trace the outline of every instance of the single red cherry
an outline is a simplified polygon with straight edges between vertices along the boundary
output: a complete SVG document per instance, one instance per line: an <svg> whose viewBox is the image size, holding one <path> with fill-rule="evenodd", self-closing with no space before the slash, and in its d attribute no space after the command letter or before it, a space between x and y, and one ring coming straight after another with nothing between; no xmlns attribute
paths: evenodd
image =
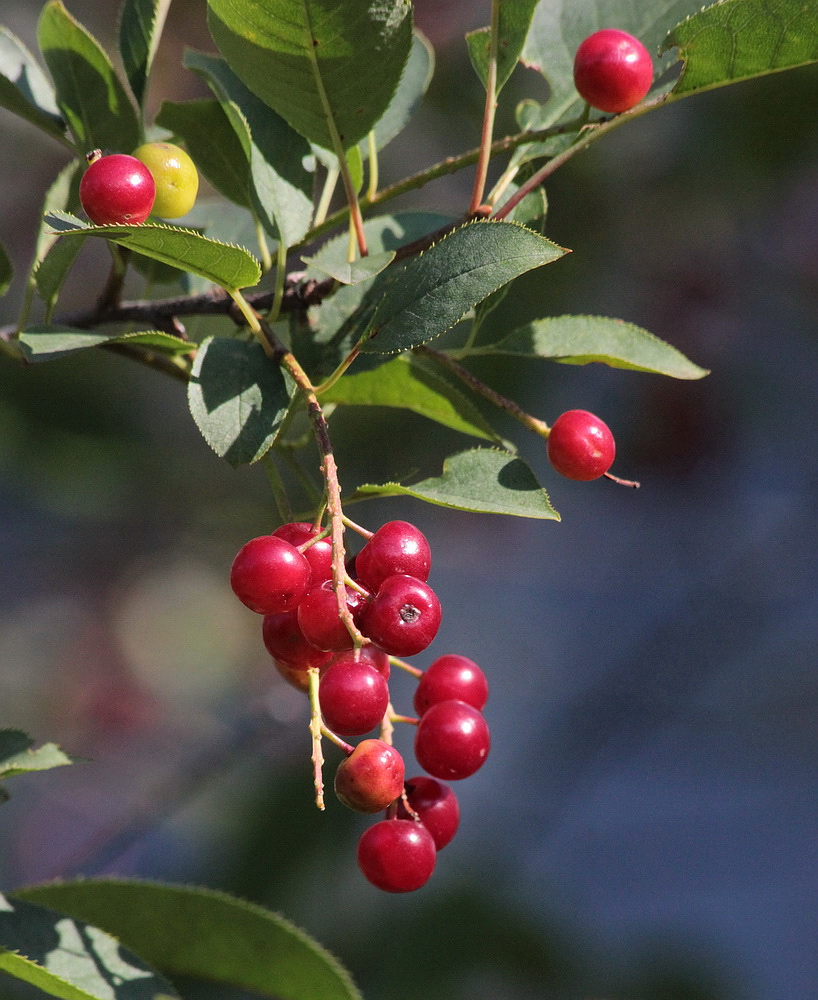
<svg viewBox="0 0 818 1000"><path fill-rule="evenodd" d="M312 583L316 584L332 577L332 544L330 538L326 537L304 549L302 553L310 565L312 573ZM309 522L290 522L279 527L273 533L276 537L281 537L300 550L303 545L321 532Z"/></svg>
<svg viewBox="0 0 818 1000"><path fill-rule="evenodd" d="M478 710L462 701L450 700L432 705L421 718L417 727L415 739L415 754L418 762L430 775L443 780L460 780L476 772L484 763L490 748L490 733L484 717Z"/></svg>
<svg viewBox="0 0 818 1000"><path fill-rule="evenodd" d="M373 535L356 556L355 571L360 582L370 590L376 591L387 577L397 574L407 574L423 581L427 581L431 565L431 551L427 540L420 530L408 522L395 520L385 523Z"/></svg>
<svg viewBox="0 0 818 1000"><path fill-rule="evenodd" d="M118 153L91 159L80 181L79 194L83 209L91 221L98 225L142 224L147 218L153 206L156 192L155 182L149 169L135 157Z"/></svg>
<svg viewBox="0 0 818 1000"><path fill-rule="evenodd" d="M331 580L324 580L316 586L311 587L301 602L298 609L298 623L306 640L319 649L333 651L347 650L353 648L353 641L347 628L339 615L337 597ZM359 592L347 587L347 605L355 621L364 600Z"/></svg>
<svg viewBox="0 0 818 1000"><path fill-rule="evenodd" d="M574 80L577 91L592 106L609 113L617 113L629 110L641 102L651 87L653 76L653 66L650 54L641 42L632 35L617 29L603 29L587 37L577 49L574 62Z"/></svg>
<svg viewBox="0 0 818 1000"><path fill-rule="evenodd" d="M265 615L262 625L262 636L265 647L273 658L296 669L305 670L311 667L323 667L329 663L332 654L318 649L305 638L298 624L297 609L291 611Z"/></svg>
<svg viewBox="0 0 818 1000"><path fill-rule="evenodd" d="M354 660L354 654L350 653L326 669L321 678L319 688L319 700L322 715L327 726L340 736L351 736L362 735L374 729L382 720L389 702L389 691L387 683L375 667L363 660Z"/></svg>
<svg viewBox="0 0 818 1000"><path fill-rule="evenodd" d="M379 739L366 739L357 745L351 754L341 762L336 772L334 783L336 795L343 804L356 811L372 814L383 810L402 794L405 771L404 761L399 752L392 746Z"/></svg>
<svg viewBox="0 0 818 1000"><path fill-rule="evenodd" d="M483 709L488 698L488 683L484 673L476 663L467 657L457 654L447 654L436 659L422 675L414 696L414 706L418 716L422 715L434 703L453 699L463 701L479 710Z"/></svg>
<svg viewBox="0 0 818 1000"><path fill-rule="evenodd" d="M307 592L311 576L309 565L304 557L288 542L271 534L249 540L240 550L233 561L230 576L231 585L238 599L257 614L276 614L292 610L297 606Z"/></svg>
<svg viewBox="0 0 818 1000"><path fill-rule="evenodd" d="M389 577L382 583L377 592L361 609L358 620L358 625L362 632L384 651L394 656L410 656L422 651L432 642L438 630L441 619L440 603L432 588L425 582L408 575L398 574Z"/></svg>
<svg viewBox="0 0 818 1000"><path fill-rule="evenodd" d="M364 832L360 839L357 854L359 867L368 881L384 891L396 893L417 890L427 882L434 870L436 859L436 850L433 837L422 823L404 819L391 819L378 822Z"/></svg>
<svg viewBox="0 0 818 1000"><path fill-rule="evenodd" d="M590 412L579 409L566 411L557 418L551 428L547 441L547 454L554 468L569 479L587 481L598 478L608 471L615 457L615 441L610 429L603 421Z"/></svg>
<svg viewBox="0 0 818 1000"><path fill-rule="evenodd" d="M425 776L418 776L407 780L405 784L406 797L409 805L432 835L437 849L440 850L452 840L458 828L460 816L458 800L451 788L433 778ZM412 818L401 800L398 804L398 818Z"/></svg>

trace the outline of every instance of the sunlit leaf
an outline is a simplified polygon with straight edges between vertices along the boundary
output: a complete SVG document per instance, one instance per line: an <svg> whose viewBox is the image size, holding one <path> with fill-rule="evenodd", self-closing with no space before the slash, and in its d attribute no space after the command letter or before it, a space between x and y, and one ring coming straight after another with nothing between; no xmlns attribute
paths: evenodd
<svg viewBox="0 0 818 1000"><path fill-rule="evenodd" d="M145 92L149 73L162 31L171 0L124 0L121 12L119 27L119 47L125 71L133 93L140 107L144 102Z"/></svg>
<svg viewBox="0 0 818 1000"><path fill-rule="evenodd" d="M63 141L65 134L65 123L60 115L53 87L38 63L22 42L5 27L0 27L0 106L8 109L55 138Z"/></svg>
<svg viewBox="0 0 818 1000"><path fill-rule="evenodd" d="M534 11L540 0L504 0L499 6L499 13L497 67L495 89L498 94L516 66L524 45ZM470 60L485 88L487 84L490 43L490 28L486 27L467 33L466 39Z"/></svg>

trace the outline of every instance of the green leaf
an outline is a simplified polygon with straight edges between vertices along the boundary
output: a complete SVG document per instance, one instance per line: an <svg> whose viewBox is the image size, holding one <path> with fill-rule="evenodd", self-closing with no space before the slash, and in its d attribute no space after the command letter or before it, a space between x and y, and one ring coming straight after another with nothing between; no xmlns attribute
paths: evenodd
<svg viewBox="0 0 818 1000"><path fill-rule="evenodd" d="M357 0L353 4L327 0L208 0L208 23L217 47L244 84L309 140L334 151L333 133L337 133L345 150L359 141L374 127L391 102L412 44L411 3L407 0Z"/></svg>
<svg viewBox="0 0 818 1000"><path fill-rule="evenodd" d="M349 372L321 396L322 401L359 406L382 406L404 408L460 432L496 442L501 440L470 400L451 385L436 366L430 366L415 356L403 354L373 370L357 373Z"/></svg>
<svg viewBox="0 0 818 1000"><path fill-rule="evenodd" d="M53 87L38 63L20 40L6 28L0 26L0 105L18 115L60 141L65 143L65 123L60 115Z"/></svg>
<svg viewBox="0 0 818 1000"><path fill-rule="evenodd" d="M387 251L348 262L338 263L330 253L324 256L320 253L314 256L302 258L303 262L315 271L332 277L342 284L351 285L358 284L373 277L382 271L391 263L395 256L395 251Z"/></svg>
<svg viewBox="0 0 818 1000"><path fill-rule="evenodd" d="M142 960L123 948L115 938L95 927L37 904L0 894L0 970L28 983L50 995L65 1000L157 1000L178 995L168 981L147 966Z"/></svg>
<svg viewBox="0 0 818 1000"><path fill-rule="evenodd" d="M428 479L409 487L394 483L379 485L366 484L359 487L350 499L361 499L377 496L411 496L441 506L467 511L519 516L543 519L560 520L560 516L552 507L546 491L539 484L529 466L520 458L508 451L481 448L455 454L444 461L442 476Z"/></svg>
<svg viewBox="0 0 818 1000"><path fill-rule="evenodd" d="M298 243L307 231L311 222L313 177L304 166L304 161L311 151L308 143L248 90L223 59L188 50L185 57L185 66L200 74L214 92L237 135L250 165L250 194L254 210L268 231L289 246Z"/></svg>
<svg viewBox="0 0 818 1000"><path fill-rule="evenodd" d="M38 35L39 43L56 88L58 104L74 135L80 148L86 151L94 149L131 152L138 144L141 132L135 110L106 53L95 39L66 10L60 0L51 0L44 7L39 20Z"/></svg>
<svg viewBox="0 0 818 1000"><path fill-rule="evenodd" d="M515 223L503 221L480 221L467 224L451 233L422 254L386 271L372 288L370 298L378 303L363 333L368 336L362 348L366 352L391 353L416 347L433 339L451 327L479 302L501 286L529 270L553 262L567 252L543 237Z"/></svg>
<svg viewBox="0 0 818 1000"><path fill-rule="evenodd" d="M689 17L668 34L661 46L662 53L677 46L684 64L681 76L670 95L671 99L818 61L818 10L814 4L798 0L723 0Z"/></svg>
<svg viewBox="0 0 818 1000"><path fill-rule="evenodd" d="M157 48L171 0L124 0L119 27L119 48L128 81L139 106L143 106L148 76L155 53Z"/></svg>
<svg viewBox="0 0 818 1000"><path fill-rule="evenodd" d="M34 272L34 279L39 293L46 306L46 313L49 317L56 304L60 291L84 243L83 238L69 241L58 240L51 245L45 256Z"/></svg>
<svg viewBox="0 0 818 1000"><path fill-rule="evenodd" d="M0 297L5 295L13 278L14 271L12 262L5 248L0 244Z"/></svg>
<svg viewBox="0 0 818 1000"><path fill-rule="evenodd" d="M196 345L161 331L136 331L123 334L82 329L58 324L30 326L21 332L19 342L25 358L31 363L40 363L50 361L78 351L109 343L128 343L137 344L171 355L190 352Z"/></svg>
<svg viewBox="0 0 818 1000"><path fill-rule="evenodd" d="M182 140L198 169L218 191L231 201L244 207L250 207L250 164L240 141L220 102L213 99L199 99L183 103L163 102L155 121L157 125L167 129Z"/></svg>
<svg viewBox="0 0 818 1000"><path fill-rule="evenodd" d="M212 336L203 342L197 353L188 387L188 400L191 413L205 440L217 454L234 466L255 462L265 454L273 443L294 392L294 386L279 366L271 361L258 343Z"/></svg>
<svg viewBox="0 0 818 1000"><path fill-rule="evenodd" d="M35 741L24 732L14 729L1 729L0 734L0 780L34 771L46 770L73 763L78 759L65 754L56 744L46 743L36 749L31 749Z"/></svg>
<svg viewBox="0 0 818 1000"><path fill-rule="evenodd" d="M534 11L540 0L505 0L499 7L498 43L496 85L496 93L499 93L516 66L523 49ZM467 33L465 37L471 62L484 87L487 85L491 29L487 27Z"/></svg>
<svg viewBox="0 0 818 1000"><path fill-rule="evenodd" d="M52 212L45 217L55 232L62 237L94 236L107 238L118 244L165 263L199 275L229 291L256 285L260 279L261 271L257 260L245 249L211 240L194 231L160 224L147 223L136 226L91 226L66 213Z"/></svg>
<svg viewBox="0 0 818 1000"><path fill-rule="evenodd" d="M22 897L51 905L78 918L100 925L169 976L189 976L281 1000L361 1000L360 994L341 965L311 938L282 917L263 908L214 891L183 886L109 880L88 880L32 887L17 894Z"/></svg>
<svg viewBox="0 0 818 1000"><path fill-rule="evenodd" d="M619 320L605 317L568 315L536 320L515 330L496 344L478 348L475 353L545 358L568 364L580 365L597 362L613 367L665 375L680 379L698 379L708 374L707 370L696 365L675 348L638 326Z"/></svg>

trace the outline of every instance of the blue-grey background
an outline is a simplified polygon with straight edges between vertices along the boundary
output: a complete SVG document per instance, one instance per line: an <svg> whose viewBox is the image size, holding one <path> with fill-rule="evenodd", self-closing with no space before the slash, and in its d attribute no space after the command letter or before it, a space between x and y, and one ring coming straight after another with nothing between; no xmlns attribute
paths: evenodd
<svg viewBox="0 0 818 1000"><path fill-rule="evenodd" d="M457 787L463 824L426 889L407 897L384 896L364 883L354 864L355 841L367 822L332 801L323 816L312 805L305 705L270 673L254 616L235 604L226 573L238 545L269 527L273 509L263 473L220 465L197 434L179 387L114 356L96 354L22 371L0 358L0 720L91 759L88 763L16 781L0 814L0 884L5 888L70 872L113 872L201 882L238 892L288 914L347 962L368 999L517 1000L568 996L794 1000L818 995L818 737L816 516L818 505L816 284L818 280L818 74L810 68L700 96L632 123L576 160L549 183L549 236L575 252L521 284L491 320L498 333L525 319L568 312L601 313L640 323L713 372L698 384L594 367L475 364L475 370L547 421L575 405L599 412L617 434L617 473L643 481L641 491L564 481L549 469L541 446L500 421L548 486L562 524L457 514L406 500L358 507L354 516L372 526L395 516L416 521L431 541L445 624L420 666L440 653L459 650L480 662L490 677L493 750L483 770ZM441 65L419 121L384 155L383 177L390 178L476 143L481 97L463 62L462 32L486 21L480 5L417 3L419 22L437 46ZM42 192L62 162L60 149L0 111L0 238L19 262L29 257ZM342 479L383 478L412 467L414 440L442 455L469 444L417 419L408 432L387 414L361 413L338 421L337 443ZM175 4L153 93L194 96L199 84L175 70L183 44L207 47L201 2ZM470 176L442 181L406 202L445 211L466 204ZM33 46L38 3L5 1L1 19ZM66 303L79 305L105 269L105 253L90 253ZM85 0L68 8L110 44L112 11ZM508 89L507 105L541 83L519 69ZM20 304L20 282L0 307L9 322ZM412 683L397 679L394 699L409 708ZM514 128L501 108L500 130Z"/></svg>

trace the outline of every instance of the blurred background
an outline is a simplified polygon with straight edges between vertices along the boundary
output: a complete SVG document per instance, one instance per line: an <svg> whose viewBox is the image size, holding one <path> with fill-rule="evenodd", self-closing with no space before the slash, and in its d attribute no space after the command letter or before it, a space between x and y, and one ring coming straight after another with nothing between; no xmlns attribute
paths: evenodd
<svg viewBox="0 0 818 1000"><path fill-rule="evenodd" d="M497 335L528 319L567 312L612 315L643 325L713 372L696 384L604 368L483 362L474 369L546 421L575 406L598 412L617 435L617 474L642 481L641 490L568 482L549 469L542 446L499 421L546 484L562 523L459 514L408 500L361 505L353 515L372 528L393 517L415 521L430 539L445 622L419 666L455 650L476 659L489 676L493 752L481 772L457 786L462 826L425 889L405 897L385 896L362 880L354 861L356 840L368 822L331 799L324 815L312 803L306 704L271 671L256 618L234 600L226 577L242 542L272 527L275 509L261 469L234 470L215 459L192 423L179 385L103 351L22 370L0 357L0 723L58 743L89 762L12 782L0 816L0 884L5 889L60 875L115 873L196 882L229 890L285 913L343 959L368 1000L530 1000L555 997L784 1000L818 995L818 560L818 340L816 326L818 275L818 72L812 67L702 95L631 123L563 169L549 184L548 236L575 253L519 283L489 322ZM439 52L436 76L417 121L385 151L381 169L385 182L478 143L482 94L467 64L462 34L487 22L486 3L417 1L417 21ZM0 238L18 264L18 282L0 305L0 323L15 320L44 190L65 160L60 147L0 110ZM390 413L342 414L334 431L342 482L377 481L416 464L411 438ZM151 89L153 103L205 94L197 78L178 69L184 45L210 49L201 0L175 0ZM471 190L468 170L393 205L460 212ZM104 272L105 253L87 247L62 306L78 308ZM545 96L542 80L519 68L504 92L497 133L514 130L512 108L524 95ZM1 20L34 49L38 1L4 0ZM113 10L92 0L72 0L68 9L113 49ZM411 427L431 450L430 467L470 442L417 419ZM395 707L411 706L411 680L395 679ZM411 734L399 731L395 741L411 758Z"/></svg>

